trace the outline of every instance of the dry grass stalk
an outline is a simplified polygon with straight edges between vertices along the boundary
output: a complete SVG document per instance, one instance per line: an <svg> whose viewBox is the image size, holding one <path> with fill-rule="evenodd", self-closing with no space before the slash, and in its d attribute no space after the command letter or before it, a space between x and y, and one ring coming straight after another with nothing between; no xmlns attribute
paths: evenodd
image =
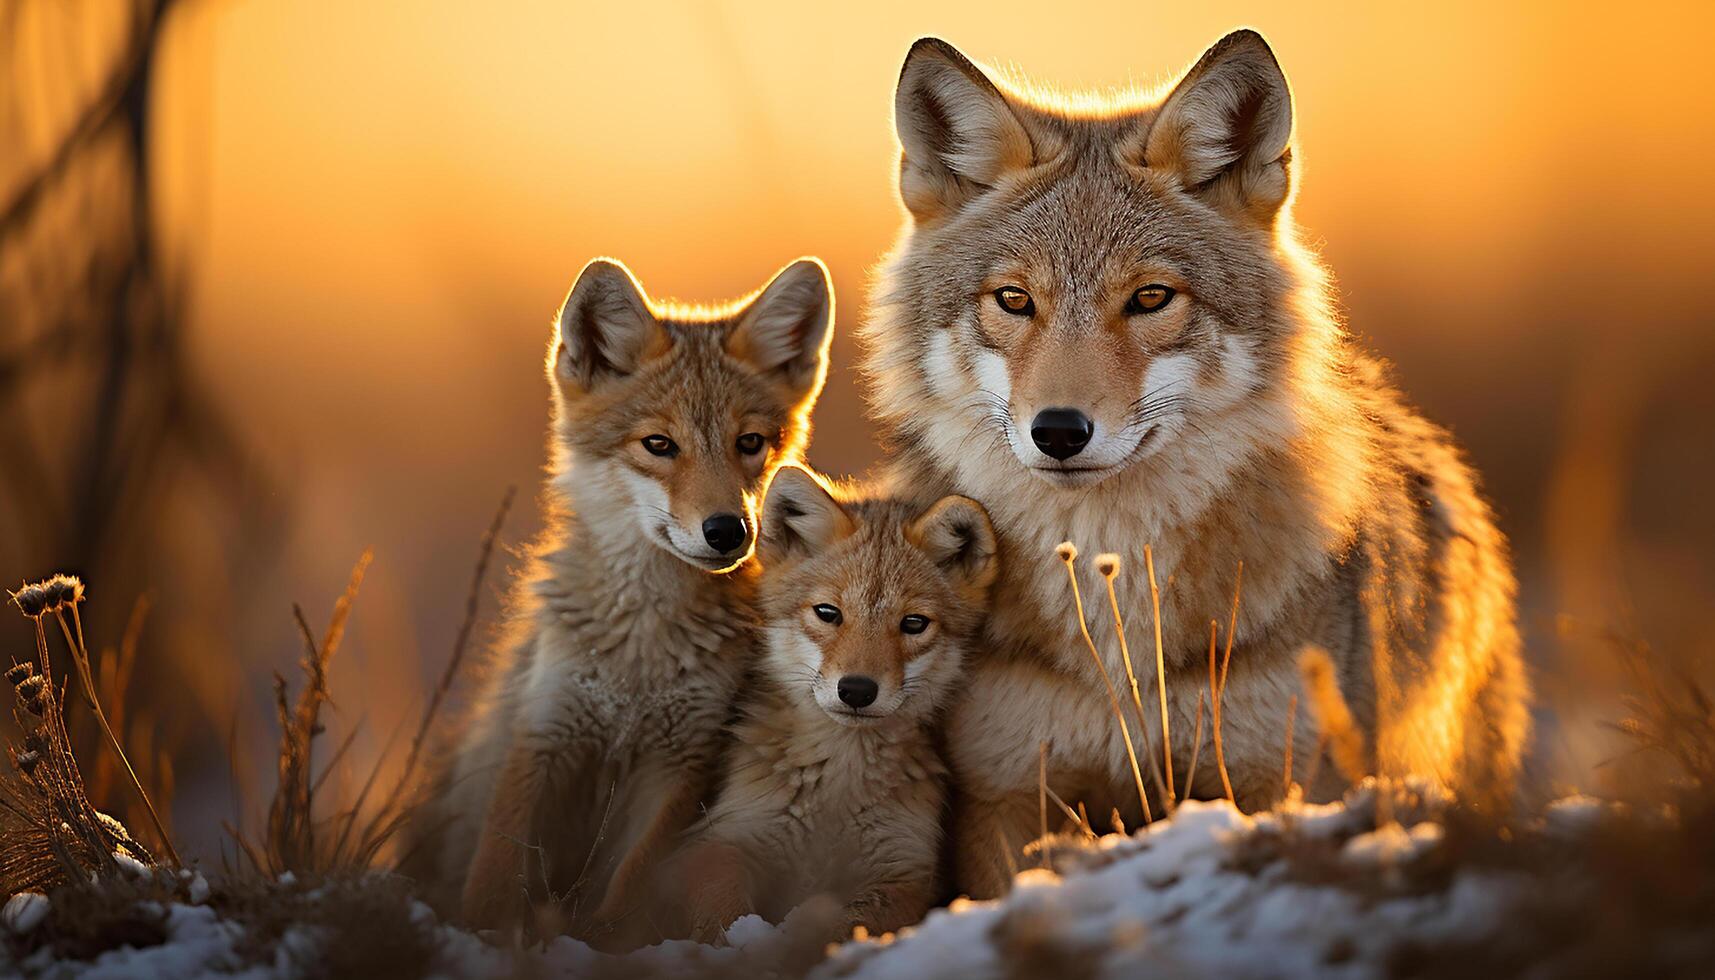
<svg viewBox="0 0 1715 980"><path fill-rule="evenodd" d="M1312 646L1305 649L1298 658L1301 676L1319 725L1320 737L1325 740L1336 767L1344 778L1355 785L1363 778L1368 767L1365 757L1364 739L1339 689L1332 662L1325 650Z"/></svg>
<svg viewBox="0 0 1715 980"><path fill-rule="evenodd" d="M1224 759L1224 748L1222 740L1221 703L1222 688L1217 674L1216 651L1218 624L1211 619L1208 662L1209 666L1209 691L1212 720L1212 733L1218 771L1226 797L1230 803L1237 805Z"/></svg>
<svg viewBox="0 0 1715 980"><path fill-rule="evenodd" d="M356 741L355 726L316 775L310 754L314 738L323 732L318 716L323 703L331 703L326 668L337 650L371 554L366 551L354 568L349 585L337 603L328 629L319 643L297 605L293 613L307 652L302 666L308 680L294 707L288 704L285 678L275 675L275 696L281 731L279 779L269 813L267 833L260 848L243 837L241 830L228 826L246 859L257 869L274 875L282 871L341 871L369 869L410 816L412 783L434 722L460 670L477 619L483 587L498 539L515 497L515 489L509 488L482 540L451 658L419 721L400 773L377 806L369 806L400 732L391 734L356 796L330 817L317 819L317 791Z"/></svg>
<svg viewBox="0 0 1715 980"><path fill-rule="evenodd" d="M1048 790L1046 776L1048 742L1043 741L1039 743L1039 809L1040 831L1039 840L1043 841L1041 859L1044 866L1051 866L1051 855L1047 842L1049 835L1047 817L1047 798Z"/></svg>
<svg viewBox="0 0 1715 980"><path fill-rule="evenodd" d="M281 732L276 790L270 806L263 852L267 860L266 870L274 874L289 870L306 870L319 867L314 810L313 743L325 731L319 719L322 706L330 700L327 669L342 639L349 614L373 554L366 549L354 567L346 589L336 604L323 640L317 645L299 607L294 606L294 613L307 648L301 666L308 680L293 706L288 703L287 682L278 672L274 677L276 709Z"/></svg>
<svg viewBox="0 0 1715 980"><path fill-rule="evenodd" d="M1160 705L1163 742L1163 753L1166 777L1166 790L1169 812L1175 798L1167 697L1165 690L1165 672L1159 594L1153 562L1152 546L1146 545L1144 550L1152 604L1157 684Z"/></svg>
<svg viewBox="0 0 1715 980"><path fill-rule="evenodd" d="M1088 823L1087 817L1084 813L1082 801L1076 810L1051 788L1047 788L1047 799L1055 804L1058 809L1088 837L1095 836Z"/></svg>
<svg viewBox="0 0 1715 980"><path fill-rule="evenodd" d="M117 872L115 851L146 861L150 858L117 821L100 814L89 801L64 720L64 690L52 684L53 671L43 619L83 599L82 583L65 575L27 586L12 594L12 600L33 623L36 642L36 661L13 665L4 675L15 691L14 717L24 736L7 750L17 776L0 779L0 885L9 893L23 890L44 891L57 884L111 877Z"/></svg>
<svg viewBox="0 0 1715 980"><path fill-rule="evenodd" d="M141 743L149 737L150 725L129 725L126 698L134 672L137 646L150 606L148 596L139 596L135 601L117 652L110 648L104 650L97 665L96 677L100 700L110 711L109 717L115 731L122 733L140 762L149 762L150 754ZM96 759L90 795L93 800L109 800L118 775L116 763L109 754L101 754ZM162 810L171 811L170 796L157 794L162 800ZM159 786L159 771L157 767L154 780L145 780L145 784Z"/></svg>
<svg viewBox="0 0 1715 980"><path fill-rule="evenodd" d="M1194 785L1200 753L1200 749L1204 720L1205 700L1203 695L1200 691L1195 717L1192 753L1184 786L1184 794L1183 799L1189 799Z"/></svg>
<svg viewBox="0 0 1715 980"><path fill-rule="evenodd" d="M1290 697L1285 729L1283 790L1289 797L1293 786L1293 738L1294 724L1298 700L1298 696L1295 691Z"/></svg>
<svg viewBox="0 0 1715 980"><path fill-rule="evenodd" d="M1629 717L1611 726L1635 741L1640 749L1655 751L1678 766L1681 782L1715 791L1715 702L1685 662L1662 657L1642 641L1610 632L1606 637L1615 648L1636 692L1622 696Z"/></svg>
<svg viewBox="0 0 1715 980"><path fill-rule="evenodd" d="M481 542L478 559L467 596L464 615L457 634L450 659L437 686L434 690L412 741L401 780L402 785L407 784L413 775L423 746L441 707L459 673L478 615L482 588L497 540L514 501L517 488L509 487L505 492L501 503Z"/></svg>
<svg viewBox="0 0 1715 980"><path fill-rule="evenodd" d="M1143 708L1139 687L1117 598L1115 582L1122 569L1121 560L1117 554L1105 553L1096 557L1096 568L1104 580L1131 694L1140 727L1140 736L1147 728L1149 723ZM1157 790L1163 795L1169 813L1172 807L1171 776L1171 764L1169 759L1169 773L1165 778L1159 766L1150 766Z"/></svg>
<svg viewBox="0 0 1715 980"><path fill-rule="evenodd" d="M124 770L129 783L143 805L157 836L175 866L182 866L183 862L171 841L165 824L125 752L99 700L82 627L79 605L83 597L80 583L75 597L70 597L53 611L70 651L85 703L92 713L111 750ZM65 610L69 607L75 631L68 625Z"/></svg>
<svg viewBox="0 0 1715 980"><path fill-rule="evenodd" d="M1124 742L1146 824L1153 821L1152 814L1135 751L1115 687L1089 632L1077 580L1075 566L1078 550L1070 541L1058 545L1056 552L1066 569L1071 586L1082 636L1107 690L1111 709L1117 722Z"/></svg>

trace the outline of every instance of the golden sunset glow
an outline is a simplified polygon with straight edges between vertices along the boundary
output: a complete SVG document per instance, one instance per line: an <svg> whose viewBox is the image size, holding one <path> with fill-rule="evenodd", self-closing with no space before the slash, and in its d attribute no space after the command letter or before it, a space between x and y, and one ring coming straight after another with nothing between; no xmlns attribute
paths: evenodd
<svg viewBox="0 0 1715 980"><path fill-rule="evenodd" d="M902 59L914 38L939 35L1049 104L1094 108L1172 83L1212 41L1240 25L1265 33L1293 87L1298 178L1293 217L1331 278L1345 325L1395 364L1405 390L1467 448L1514 544L1532 662L1565 666L1583 655L1546 625L1561 611L1602 623L1622 609L1691 652L1712 652L1693 614L1715 587L1707 421L1715 411L1715 296L1707 287L1715 240L1709 161L1715 153L1712 4L1160 4L920 3L291 3L185 3L172 13L150 96L157 123L150 146L162 261L183 283L194 364L273 479L283 516L271 558L193 512L177 513L187 555L237 550L257 567L242 587L214 580L195 624L167 622L158 643L215 632L241 654L207 658L187 694L222 730L233 713L261 746L268 721L264 671L298 656L289 601L325 608L365 546L377 553L339 683L370 692L362 748L374 756L440 665L421 656L458 621L471 548L506 486L538 486L550 396L540 366L556 309L586 261L610 254L634 271L658 311L706 317L804 254L826 262L836 287L836 329L809 460L833 474L859 474L879 458L854 371L853 328L869 307L873 272L907 219L897 197L892 98ZM41 106L0 123L0 195L44 157L63 104L95 84L42 55L57 35L92 63L125 32L94 2L67 13L32 4L17 19L12 82L39 87ZM1603 754L1593 725L1578 724L1550 754L1561 772L1584 774ZM1567 669L1543 687L1578 722L1590 674Z"/></svg>

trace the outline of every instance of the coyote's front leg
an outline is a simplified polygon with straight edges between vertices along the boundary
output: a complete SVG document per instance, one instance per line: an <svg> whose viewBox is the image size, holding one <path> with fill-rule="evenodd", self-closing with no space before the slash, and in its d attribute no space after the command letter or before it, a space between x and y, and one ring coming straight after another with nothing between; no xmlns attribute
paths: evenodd
<svg viewBox="0 0 1715 980"><path fill-rule="evenodd" d="M510 928L522 922L529 907L526 872L529 847L535 846L535 819L548 778L548 762L522 738L517 738L509 750L494 791L463 886L461 906L465 922L478 928Z"/></svg>
<svg viewBox="0 0 1715 980"><path fill-rule="evenodd" d="M702 781L688 772L676 771L664 774L659 790L651 796L655 802L652 815L646 808L639 816L648 820L623 856L606 886L601 904L595 912L595 919L602 923L614 923L634 909L641 901L639 890L646 890L650 875L680 831L693 821L703 790Z"/></svg>
<svg viewBox="0 0 1715 980"><path fill-rule="evenodd" d="M966 796L956 800L955 869L957 887L964 895L977 900L996 898L1008 892L1014 874L1025 865L1024 849L1040 832L1039 803L1035 792L1017 792L996 800L984 800Z"/></svg>
<svg viewBox="0 0 1715 980"><path fill-rule="evenodd" d="M873 884L847 905L847 928L861 925L872 934L892 933L905 926L917 923L926 915L932 904L931 889L921 882L896 882ZM849 933L839 940L849 938Z"/></svg>

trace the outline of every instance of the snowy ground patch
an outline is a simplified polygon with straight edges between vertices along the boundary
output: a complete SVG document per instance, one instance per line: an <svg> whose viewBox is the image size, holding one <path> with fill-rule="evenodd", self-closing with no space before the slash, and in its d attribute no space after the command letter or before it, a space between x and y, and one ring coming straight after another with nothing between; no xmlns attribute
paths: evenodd
<svg viewBox="0 0 1715 980"><path fill-rule="evenodd" d="M196 876L175 877L171 901L138 901L135 913L161 926L157 941L69 957L57 900L20 895L5 907L11 937L0 945L0 972L54 977L396 975L464 977L543 976L755 976L841 978L1048 976L1370 977L1491 974L1589 975L1649 968L1659 974L1707 975L1715 957L1707 916L1715 897L1700 836L1657 814L1636 822L1623 809L1585 799L1553 807L1536 821L1509 827L1471 819L1428 792L1400 793L1378 827L1373 788L1365 787L1341 802L1246 816L1225 803L1186 803L1173 816L1131 836L1052 841L1047 866L1023 872L1009 896L994 902L956 901L896 935L855 940L827 950L811 929L772 926L753 916L733 924L725 948L670 941L623 957L609 957L567 938L525 951L505 949L441 922L394 879L375 876L356 883L271 882L247 897Z"/></svg>

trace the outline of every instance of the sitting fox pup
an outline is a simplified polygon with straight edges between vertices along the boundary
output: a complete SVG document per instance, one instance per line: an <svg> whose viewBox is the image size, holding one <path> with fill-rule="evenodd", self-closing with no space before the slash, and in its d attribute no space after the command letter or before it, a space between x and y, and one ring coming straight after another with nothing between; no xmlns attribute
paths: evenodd
<svg viewBox="0 0 1715 980"><path fill-rule="evenodd" d="M766 647L756 686L736 730L717 803L687 839L679 867L688 884L694 935L704 941L717 940L736 917L755 912L775 923L811 896L828 895L844 903L843 937L857 924L881 933L921 920L936 898L945 788L943 767L930 731L969 646L978 634L997 567L995 536L984 508L965 497L949 496L922 512L890 499L838 499L801 468L780 469L767 492L758 550L763 566L760 597Z"/></svg>
<svg viewBox="0 0 1715 980"><path fill-rule="evenodd" d="M443 867L464 870L462 913L476 926L515 926L533 903L558 902L557 927L608 948L652 940L645 924L621 923L638 887L710 793L731 704L754 656L753 576L745 563L754 538L756 497L778 464L799 458L808 437L810 411L825 376L832 319L831 289L825 268L814 259L794 262L753 298L713 312L653 306L624 267L599 259L584 269L558 316L547 365L555 397L552 494L567 512L546 536L511 643L445 776Z"/></svg>

